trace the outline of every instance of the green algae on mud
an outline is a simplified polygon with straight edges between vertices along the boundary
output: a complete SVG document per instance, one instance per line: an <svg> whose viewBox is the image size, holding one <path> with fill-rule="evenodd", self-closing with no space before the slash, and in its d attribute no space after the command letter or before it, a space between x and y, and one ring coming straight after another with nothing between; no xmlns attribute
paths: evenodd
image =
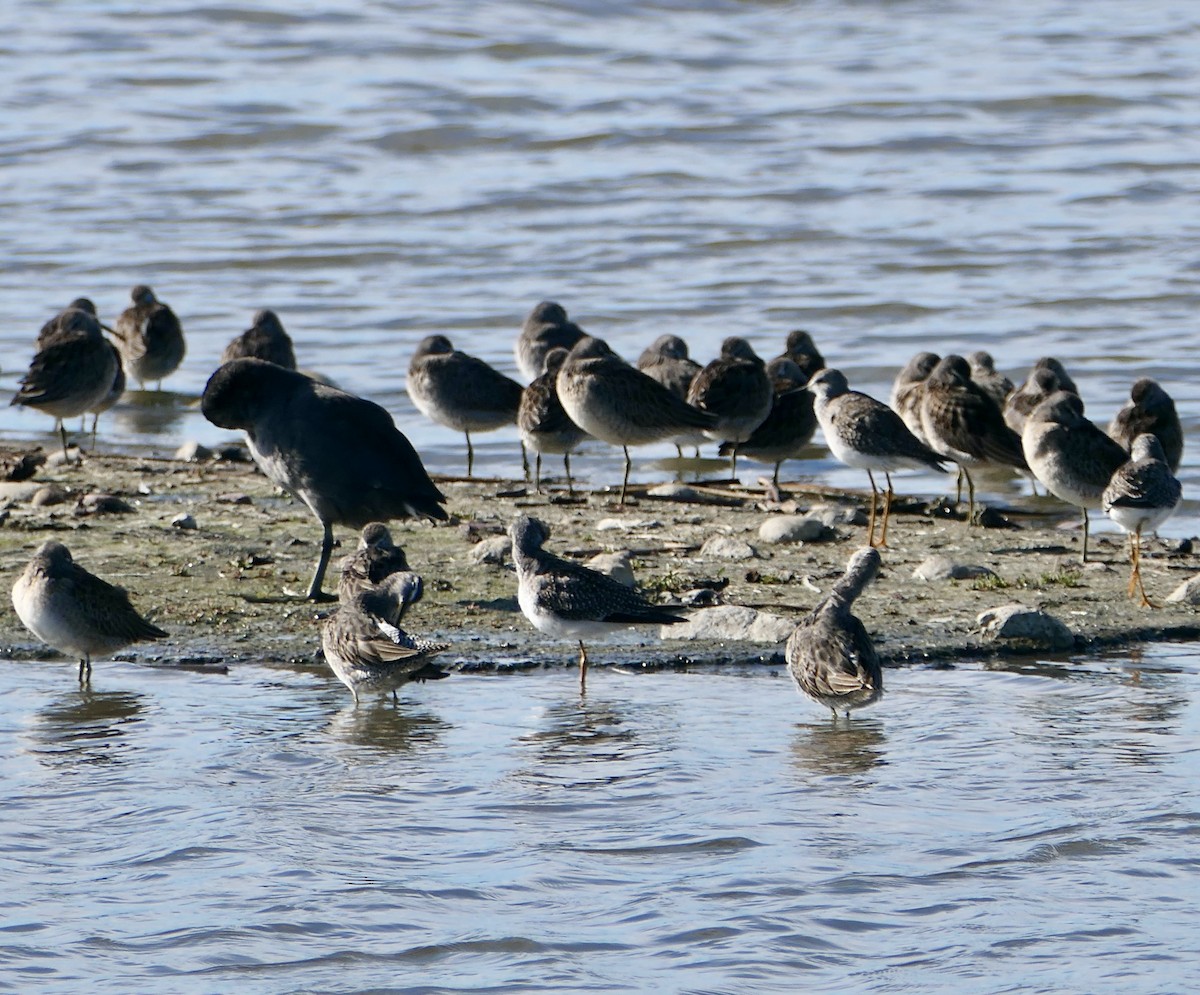
<svg viewBox="0 0 1200 995"><path fill-rule="evenodd" d="M0 531L0 567L10 587L35 547L50 537L63 541L86 568L128 589L138 610L171 633L167 641L132 646L119 657L169 664L214 665L249 660L319 665L319 622L332 608L301 600L319 548L320 528L305 506L280 493L249 462L198 462L97 454L77 466L44 467L33 481L7 487ZM393 522L393 534L425 581L425 598L406 618L415 632L452 643L438 663L461 669L510 670L575 664L573 644L546 639L519 615L511 563L474 563L471 554L477 540L499 535L518 510L543 518L552 528L551 549L571 557L628 548L640 586L665 598L698 588L718 588L721 600L794 620L815 606L866 533L861 524L837 524L829 541L782 545L760 541L757 530L770 516L833 503L858 511L865 498L804 483L784 485L788 501L769 502L762 491L723 485L697 489L690 500L655 500L643 489L622 509L610 491L590 492L571 502L559 491L538 496L514 481L441 479L452 521L439 527L423 522ZM1162 602L1169 592L1200 569L1192 543L1146 540L1145 577L1159 610L1144 609L1126 595L1128 563L1124 536L1109 533L1092 536L1092 564L1079 564L1079 533L1054 527L1077 518L1076 511L1042 498L1026 514L1005 510L1018 528L969 528L936 504L899 503L880 575L855 607L888 664L933 663L1010 653L1021 649L985 638L976 619L981 612L1013 602L1042 609L1064 622L1075 636L1074 652L1141 641L1196 638L1200 633L1193 605ZM595 663L651 669L782 662L781 644L660 639L655 631L632 631L592 650ZM926 582L913 579L913 569L934 552L995 572L982 580ZM12 658L45 657L47 651L20 624L7 598L0 613L0 654ZM97 493L120 497L131 511L94 511L83 498ZM732 559L701 552L714 535L740 539ZM354 531L337 527L338 557L354 547ZM46 504L32 496L42 487L57 491L61 500Z"/></svg>

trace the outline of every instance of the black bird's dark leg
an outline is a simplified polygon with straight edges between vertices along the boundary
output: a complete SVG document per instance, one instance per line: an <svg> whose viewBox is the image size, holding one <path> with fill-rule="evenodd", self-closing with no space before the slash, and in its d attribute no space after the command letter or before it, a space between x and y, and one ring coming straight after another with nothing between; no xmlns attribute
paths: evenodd
<svg viewBox="0 0 1200 995"><path fill-rule="evenodd" d="M314 601L333 600L331 596L324 595L321 590L323 580L331 554L334 541L332 523L323 522L324 532L321 550L317 566L307 594L307 598Z"/></svg>

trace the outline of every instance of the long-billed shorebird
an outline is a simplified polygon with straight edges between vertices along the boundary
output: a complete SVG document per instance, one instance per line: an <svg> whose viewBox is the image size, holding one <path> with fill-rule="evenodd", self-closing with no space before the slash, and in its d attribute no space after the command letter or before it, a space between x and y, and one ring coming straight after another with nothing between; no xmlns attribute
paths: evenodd
<svg viewBox="0 0 1200 995"><path fill-rule="evenodd" d="M1133 442L1130 461L1117 468L1102 494L1102 508L1111 519L1129 534L1131 565L1128 593L1132 597L1135 589L1140 593L1142 605L1149 607L1158 607L1147 597L1141 575L1141 536L1144 531L1153 532L1174 513L1182 497L1182 486L1169 467L1160 440L1152 433L1142 433Z"/></svg>
<svg viewBox="0 0 1200 995"><path fill-rule="evenodd" d="M394 424L388 412L375 403L315 381L306 376L260 359L239 359L222 365L210 378L202 396L201 411L217 427L244 430L252 456L267 477L302 501L320 522L324 532L319 560L306 597L322 600L321 586L334 542L333 524L360 528L372 522L415 516L446 521L445 497L431 481L417 452Z"/></svg>
<svg viewBox="0 0 1200 995"><path fill-rule="evenodd" d="M716 416L716 424L705 432L710 439L730 442L731 476L736 477L738 446L749 438L770 413L774 397L772 384L763 362L745 338L730 336L723 341L719 357L705 366L693 379L686 398L691 405Z"/></svg>
<svg viewBox="0 0 1200 995"><path fill-rule="evenodd" d="M781 360L786 359L791 361L799 368L806 384L818 372L826 366L825 360L809 332L800 329L788 332L784 350L781 355L774 358Z"/></svg>
<svg viewBox="0 0 1200 995"><path fill-rule="evenodd" d="M600 339L585 337L573 348L559 371L556 383L559 398L570 419L588 434L610 444L623 447L625 460L620 502L624 504L631 464L628 447L677 438L690 429L711 429L716 423L715 416L691 406L657 381L624 362Z"/></svg>
<svg viewBox="0 0 1200 995"><path fill-rule="evenodd" d="M356 592L323 623L321 639L324 656L338 679L350 689L357 704L362 689L390 692L396 701L398 688L414 680L444 677L445 673L429 663L434 655L448 648L449 644L416 637L404 631L399 622L408 606L421 598L422 579L411 571L392 575L380 584Z"/></svg>
<svg viewBox="0 0 1200 995"><path fill-rule="evenodd" d="M79 659L79 681L84 684L91 678L91 657L111 654L135 642L165 638L167 633L142 617L133 607L126 590L102 580L75 562L66 546L56 541L47 541L40 546L12 588L13 605L20 620L34 635L56 649Z"/></svg>
<svg viewBox="0 0 1200 995"><path fill-rule="evenodd" d="M113 388L120 364L114 349L102 333L99 321L84 310L73 308L63 313L61 327L47 338L34 357L11 404L30 407L55 417L65 457L67 455L67 439L63 421L96 409L106 400Z"/></svg>
<svg viewBox="0 0 1200 995"><path fill-rule="evenodd" d="M163 379L178 368L184 358L186 346L180 321L169 306L158 300L149 286L139 284L131 290L132 305L119 316L114 328L114 333L126 373L144 387L146 382L156 381L160 390Z"/></svg>
<svg viewBox="0 0 1200 995"><path fill-rule="evenodd" d="M924 381L920 407L924 440L934 452L957 463L968 484L969 500L968 524L975 521L975 488L969 467L990 463L1028 471L1019 436L1005 423L1002 412L991 396L971 379L969 364L958 355L949 355L942 358Z"/></svg>
<svg viewBox="0 0 1200 995"><path fill-rule="evenodd" d="M389 529L382 522L372 522L363 527L355 552L341 558L338 587L338 601L346 602L355 594L379 584L394 574L410 570L403 548L395 544Z"/></svg>
<svg viewBox="0 0 1200 995"><path fill-rule="evenodd" d="M693 380L702 369L701 365L690 358L687 344L681 337L671 334L662 334L641 353L636 363L637 369L654 379L685 401L688 396L688 392ZM708 438L701 430L691 430L672 440L676 446L678 454L682 457L682 445L688 445L698 447Z"/></svg>
<svg viewBox="0 0 1200 995"><path fill-rule="evenodd" d="M1128 461L1128 455L1123 448L1085 417L1083 401L1076 393L1058 391L1038 405L1027 417L1022 435L1023 452L1030 469L1052 494L1064 501L1081 509L1083 532L1082 561L1087 562L1089 525L1088 508L1101 508L1103 493L1117 470Z"/></svg>
<svg viewBox="0 0 1200 995"><path fill-rule="evenodd" d="M919 352L913 356L897 375L892 386L889 399L889 406L900 415L906 426L918 439L927 444L921 417L921 404L924 384L941 359L937 354L930 352Z"/></svg>
<svg viewBox="0 0 1200 995"><path fill-rule="evenodd" d="M872 491L869 531L869 546L886 546L887 527L893 493L890 472L901 469L931 469L945 473L942 459L908 430L898 414L886 405L866 394L850 390L844 374L837 369L824 369L809 381L808 388L815 396L815 412L827 444L836 459L848 466L866 470ZM874 469L884 472L887 487L884 497L883 522L878 544L874 536L879 494L873 475Z"/></svg>
<svg viewBox="0 0 1200 995"><path fill-rule="evenodd" d="M269 309L261 309L252 316L251 327L229 342L222 353L221 362L226 363L241 358L254 358L273 363L286 369L296 370L297 366L292 341L276 313Z"/></svg>
<svg viewBox="0 0 1200 995"><path fill-rule="evenodd" d="M988 395L1002 412L1008 397L1015 388L1011 379L996 370L994 358L990 353L980 350L972 353L966 357L969 367L970 379Z"/></svg>
<svg viewBox="0 0 1200 995"><path fill-rule="evenodd" d="M596 570L558 557L543 548L549 529L539 520L522 514L514 520L508 530L512 543L512 554L518 577L518 603L527 620L538 630L551 636L578 639L581 688L585 684L588 660L584 639L609 633L617 629L639 624L671 625L687 620L673 610L655 605L635 590Z"/></svg>
<svg viewBox="0 0 1200 995"><path fill-rule="evenodd" d="M61 331L72 330L76 327L76 319L71 316L70 311L81 311L99 324L102 331L111 331L99 321L95 304L90 298L81 297L73 300L64 308L45 322L39 331L36 342L37 349L43 348L52 337Z"/></svg>
<svg viewBox="0 0 1200 995"><path fill-rule="evenodd" d="M464 433L467 447L467 476L472 476L474 454L470 433L494 430L506 425L515 424L523 390L521 385L478 358L456 350L445 335L432 335L420 341L408 367L407 390L414 404L424 415L437 423Z"/></svg>
<svg viewBox="0 0 1200 995"><path fill-rule="evenodd" d="M780 471L783 461L799 457L814 435L817 427L813 394L805 388L809 379L791 359L778 357L766 365L773 387L773 403L767 418L757 427L748 439L737 445L737 452L754 460L774 463L773 484L778 488ZM731 455L735 444L727 441L720 446L719 455Z"/></svg>
<svg viewBox="0 0 1200 995"><path fill-rule="evenodd" d="M1142 433L1149 433L1157 437L1161 445L1166 463L1172 473L1177 472L1182 456L1184 441L1181 423L1173 400L1157 382L1149 378L1140 378L1131 386L1130 399L1117 412L1108 427L1108 435L1130 452L1134 441Z"/></svg>
<svg viewBox="0 0 1200 995"><path fill-rule="evenodd" d="M831 710L835 718L840 708L848 717L850 710L876 701L883 692L882 668L872 641L863 624L852 612L854 602L869 582L875 578L881 565L880 553L869 546L852 554L844 573L834 584L829 594L795 630L784 647L788 671L800 691Z"/></svg>
<svg viewBox="0 0 1200 995"><path fill-rule="evenodd" d="M558 302L542 301L535 306L525 320L514 347L514 353L518 370L527 382L536 378L543 372L546 354L553 348L564 348L569 350L586 334L579 326L568 318L566 310Z"/></svg>
<svg viewBox="0 0 1200 995"><path fill-rule="evenodd" d="M570 455L587 436L567 415L558 397L556 384L558 372L568 355L568 349L554 348L546 354L543 372L524 389L518 410L517 425L524 445L535 451L535 490L540 494L541 458L543 453L562 454L569 494L573 494L573 485L570 468Z"/></svg>

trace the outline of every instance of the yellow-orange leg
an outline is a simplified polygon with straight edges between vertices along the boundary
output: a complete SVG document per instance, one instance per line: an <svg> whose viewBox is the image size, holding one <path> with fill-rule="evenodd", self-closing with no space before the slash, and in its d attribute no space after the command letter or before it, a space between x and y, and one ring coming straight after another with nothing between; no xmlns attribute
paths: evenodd
<svg viewBox="0 0 1200 995"><path fill-rule="evenodd" d="M870 470L867 470L872 492L868 534L868 545L872 547L876 547L875 538L876 506L877 500L877 490L873 476Z"/></svg>
<svg viewBox="0 0 1200 995"><path fill-rule="evenodd" d="M890 509L894 493L889 472L885 471L885 479L887 483L887 488L884 495L883 519L879 547L887 547L887 530L890 513Z"/></svg>
<svg viewBox="0 0 1200 995"><path fill-rule="evenodd" d="M1132 586L1135 580L1142 606L1156 609L1161 607L1150 600L1146 594L1140 571L1140 557L1141 553L1140 542L1140 527L1132 537L1134 541L1133 554L1133 564L1130 594L1133 595Z"/></svg>
<svg viewBox="0 0 1200 995"><path fill-rule="evenodd" d="M580 688L581 692L586 691L586 679L588 664L588 659L585 646L581 639L579 643L580 654L579 658L580 676Z"/></svg>

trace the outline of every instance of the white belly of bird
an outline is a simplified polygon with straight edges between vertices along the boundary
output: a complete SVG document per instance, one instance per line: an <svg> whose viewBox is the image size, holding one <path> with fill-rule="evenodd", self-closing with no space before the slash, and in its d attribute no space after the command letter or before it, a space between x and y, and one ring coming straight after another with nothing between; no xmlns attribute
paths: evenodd
<svg viewBox="0 0 1200 995"><path fill-rule="evenodd" d="M620 624L592 620L564 619L541 607L537 602L535 592L531 589L531 585L521 584L518 590L518 603L524 615L535 628L544 633L555 637L580 639L609 633L615 629L625 627Z"/></svg>

